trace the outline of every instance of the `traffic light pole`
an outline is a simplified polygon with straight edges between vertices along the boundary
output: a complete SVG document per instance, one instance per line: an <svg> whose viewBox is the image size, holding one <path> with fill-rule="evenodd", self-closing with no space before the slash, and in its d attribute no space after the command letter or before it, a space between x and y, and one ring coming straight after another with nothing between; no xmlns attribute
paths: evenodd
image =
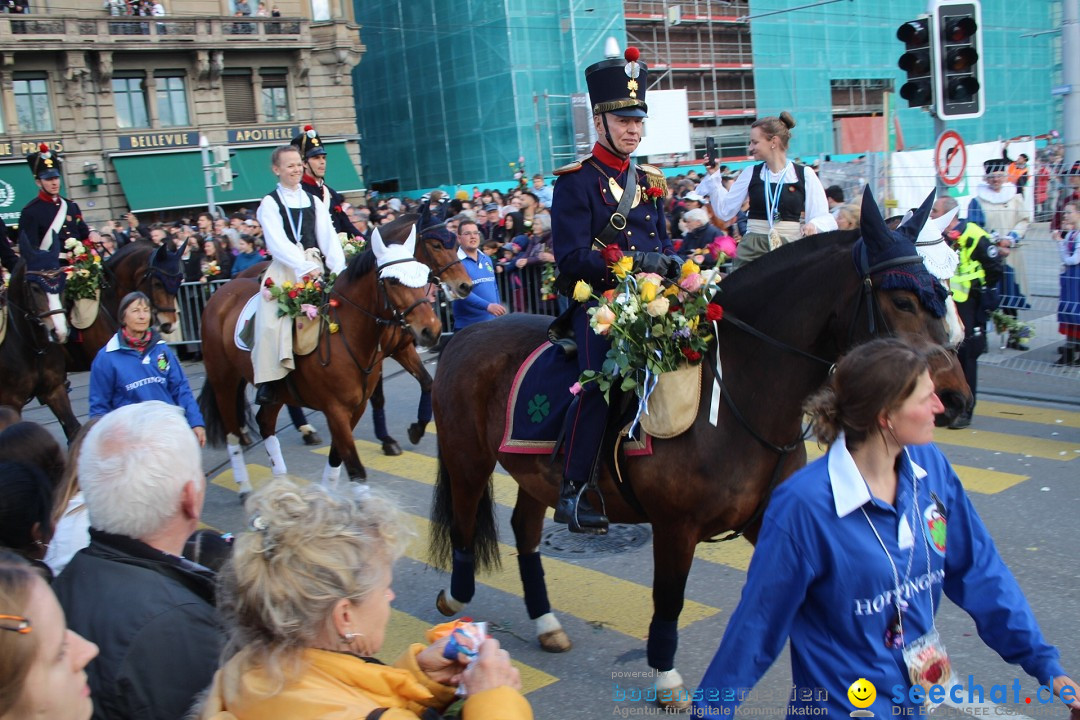
<svg viewBox="0 0 1080 720"><path fill-rule="evenodd" d="M938 198L947 196L949 189L938 170L935 166L935 185ZM947 129L946 122L938 117L937 113L931 112L934 124L934 133L935 143Z"/></svg>
<svg viewBox="0 0 1080 720"><path fill-rule="evenodd" d="M1063 84L1069 89L1063 99L1063 137L1065 149L1065 168L1071 168L1072 164L1080 160L1080 0L1063 0L1062 53L1062 66Z"/></svg>
<svg viewBox="0 0 1080 720"><path fill-rule="evenodd" d="M204 180L207 197L208 211L212 214L215 219L220 217L218 208L215 203L214 189L215 185L212 166L210 161L209 142L208 138L204 135L200 134L199 142L200 148L202 165L204 173Z"/></svg>

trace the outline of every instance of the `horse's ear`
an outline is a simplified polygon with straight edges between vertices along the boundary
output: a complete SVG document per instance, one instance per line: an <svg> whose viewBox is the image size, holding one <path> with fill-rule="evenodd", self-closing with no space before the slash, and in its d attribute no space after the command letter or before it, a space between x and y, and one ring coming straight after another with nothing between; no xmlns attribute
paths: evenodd
<svg viewBox="0 0 1080 720"><path fill-rule="evenodd" d="M867 185L864 190L861 206L860 230L863 239L873 248L883 249L892 243L892 234L885 223L869 185Z"/></svg>
<svg viewBox="0 0 1080 720"><path fill-rule="evenodd" d="M374 252L377 263L381 263L382 259L386 253L386 247L383 241L378 227L374 227L371 237L371 247L373 252Z"/></svg>
<svg viewBox="0 0 1080 720"><path fill-rule="evenodd" d="M922 204L915 212L902 223L898 230L913 241L918 237L920 232L928 219L936 198L936 189L931 191Z"/></svg>
<svg viewBox="0 0 1080 720"><path fill-rule="evenodd" d="M408 255L412 256L415 252L415 248L417 236L416 226L414 223L411 228L408 236L406 240L403 244L407 251Z"/></svg>

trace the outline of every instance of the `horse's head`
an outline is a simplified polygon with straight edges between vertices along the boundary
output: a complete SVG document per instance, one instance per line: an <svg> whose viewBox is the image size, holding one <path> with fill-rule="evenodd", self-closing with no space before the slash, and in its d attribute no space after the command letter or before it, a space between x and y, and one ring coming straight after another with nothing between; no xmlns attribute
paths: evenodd
<svg viewBox="0 0 1080 720"><path fill-rule="evenodd" d="M184 277L181 259L184 247L169 249L170 242L167 241L152 251L144 276L149 286L148 295L152 303L153 323L164 334L171 333L178 320L176 305L179 289Z"/></svg>
<svg viewBox="0 0 1080 720"><path fill-rule="evenodd" d="M59 257L49 252L35 249L28 243L23 243L27 256L23 258L25 264L22 270L21 285L23 289L21 301L25 306L27 317L42 326L48 333L51 341L61 344L66 343L69 333L69 329L62 301L62 295L67 276L65 270L59 267Z"/></svg>
<svg viewBox="0 0 1080 720"><path fill-rule="evenodd" d="M411 332L417 344L424 347L431 347L436 344L441 333L441 323L432 307L432 299L428 292L430 268L415 259L417 242L415 220L403 222L406 218L400 218L372 231L371 248L374 255L379 285L385 297L386 305L393 310L394 319Z"/></svg>
<svg viewBox="0 0 1080 720"><path fill-rule="evenodd" d="M432 212L429 203L423 203L418 224L420 236L415 255L416 259L428 266L448 297L456 299L461 299L468 295L472 288L472 282L458 255L458 244L456 235L447 228L445 218L446 202L441 205L442 212Z"/></svg>
<svg viewBox="0 0 1080 720"><path fill-rule="evenodd" d="M881 330L903 337L913 343L928 342L948 349L939 353L932 353L932 373L937 391L945 407L942 420L947 422L967 410L973 399L956 357L953 327L961 327L953 305L950 310L948 291L941 280L932 273L916 245L934 201L935 193L930 194L919 209L894 230L889 229L879 213L876 202L868 188L864 194L861 221L861 237L854 250L856 264L864 280L868 279L874 289L874 304L885 327ZM868 314L868 329L871 335L877 333L873 325L878 321L872 308Z"/></svg>

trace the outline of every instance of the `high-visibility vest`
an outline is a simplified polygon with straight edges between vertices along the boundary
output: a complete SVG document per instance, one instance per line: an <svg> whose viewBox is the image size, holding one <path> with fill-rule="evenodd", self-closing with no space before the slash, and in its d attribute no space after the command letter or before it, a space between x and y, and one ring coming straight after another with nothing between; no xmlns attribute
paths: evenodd
<svg viewBox="0 0 1080 720"><path fill-rule="evenodd" d="M985 272L980 262L976 261L973 257L974 252L980 240L985 237L989 237L988 233L974 223L969 222L957 242L959 253L959 264L956 272L950 280L950 286L954 301L960 303L968 301L973 282L978 282L979 288L985 283Z"/></svg>

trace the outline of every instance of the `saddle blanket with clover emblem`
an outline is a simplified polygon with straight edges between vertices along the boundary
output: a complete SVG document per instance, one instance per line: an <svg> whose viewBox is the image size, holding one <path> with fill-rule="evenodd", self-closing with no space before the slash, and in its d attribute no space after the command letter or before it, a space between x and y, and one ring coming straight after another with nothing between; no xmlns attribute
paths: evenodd
<svg viewBox="0 0 1080 720"><path fill-rule="evenodd" d="M499 451L514 454L549 454L554 450L573 397L570 387L579 380L580 370L576 359L568 359L558 346L545 341L531 352L519 368L514 378L507 403L505 428ZM646 435L644 441L624 443L623 448L627 455L651 454L651 438Z"/></svg>

